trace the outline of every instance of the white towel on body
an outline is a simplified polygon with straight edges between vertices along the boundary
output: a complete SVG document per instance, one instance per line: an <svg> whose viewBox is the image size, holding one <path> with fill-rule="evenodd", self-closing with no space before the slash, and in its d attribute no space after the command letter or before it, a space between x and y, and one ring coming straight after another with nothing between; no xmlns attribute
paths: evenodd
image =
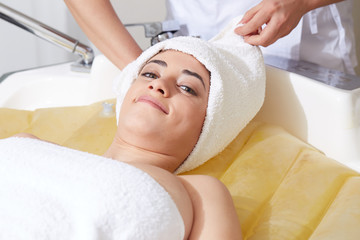
<svg viewBox="0 0 360 240"><path fill-rule="evenodd" d="M16 240L21 239L27 240L58 239L76 240L109 239L151 239L155 240L164 239L184 239L184 224L181 216L175 204L168 193L152 178L142 171L128 164L33 139L14 137L0 140L0 239Z"/></svg>
<svg viewBox="0 0 360 240"><path fill-rule="evenodd" d="M117 95L117 117L119 114L121 105L126 94L132 83L148 60L162 50L173 49L192 55L208 69L211 73L209 97L206 115L201 134L196 145L191 153L175 173L179 173L191 170L202 164L223 150L239 133L255 115L261 107L264 100L265 90L265 67L262 55L259 48L245 43L242 37L235 34L234 29L242 17L238 17L231 22L225 29L212 39L208 41L192 37L178 37L161 42L144 51L135 61L129 64L115 80L114 85L115 91Z"/></svg>

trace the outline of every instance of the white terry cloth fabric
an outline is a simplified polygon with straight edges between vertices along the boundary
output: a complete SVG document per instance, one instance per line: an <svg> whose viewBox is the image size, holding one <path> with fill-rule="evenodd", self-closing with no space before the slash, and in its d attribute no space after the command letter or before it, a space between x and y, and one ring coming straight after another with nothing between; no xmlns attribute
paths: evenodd
<svg viewBox="0 0 360 240"><path fill-rule="evenodd" d="M207 111L201 134L195 147L184 163L177 169L176 173L179 173L191 170L202 164L223 150L238 134L255 115L261 107L264 100L265 90L265 67L262 55L259 48L245 43L242 38L234 33L235 26L239 22L240 17L233 20L227 27L211 40L207 41L192 37L178 37L161 42L144 51L135 61L129 64L115 80L114 85L115 91L117 95L117 116L119 116L120 108L126 93L146 62L160 51L170 49L177 50L192 55L206 67L211 73L209 97Z"/></svg>
<svg viewBox="0 0 360 240"><path fill-rule="evenodd" d="M15 240L20 239L35 240L50 239L84 239L88 240L97 239L148 239L155 240L184 239L184 224L181 216L175 204L168 193L152 178L142 171L128 164L33 139L12 137L12 138L0 140L0 239L8 239Z"/></svg>

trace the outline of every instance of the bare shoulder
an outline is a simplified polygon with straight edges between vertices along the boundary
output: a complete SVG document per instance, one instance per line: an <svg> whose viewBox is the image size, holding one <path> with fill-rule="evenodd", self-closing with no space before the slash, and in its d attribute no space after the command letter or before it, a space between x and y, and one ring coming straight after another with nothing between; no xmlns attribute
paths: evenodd
<svg viewBox="0 0 360 240"><path fill-rule="evenodd" d="M226 187L221 181L214 177L205 175L186 175L182 176L179 176L193 201L193 203L201 200L202 203L217 204L228 204L233 205L232 197L231 197L230 193Z"/></svg>
<svg viewBox="0 0 360 240"><path fill-rule="evenodd" d="M179 176L188 192L192 202L194 211L194 221L192 230L189 239L230 239L241 239L241 233L240 226L232 198L229 191L223 183L214 177L201 175L187 175L185 176Z"/></svg>
<svg viewBox="0 0 360 240"><path fill-rule="evenodd" d="M224 184L216 178L211 176L203 175L181 175L183 176L179 176L185 184L192 187L198 191L202 192L207 195L210 194L218 195L219 193L223 193L227 196L230 196L228 190ZM207 191L210 190L212 191Z"/></svg>

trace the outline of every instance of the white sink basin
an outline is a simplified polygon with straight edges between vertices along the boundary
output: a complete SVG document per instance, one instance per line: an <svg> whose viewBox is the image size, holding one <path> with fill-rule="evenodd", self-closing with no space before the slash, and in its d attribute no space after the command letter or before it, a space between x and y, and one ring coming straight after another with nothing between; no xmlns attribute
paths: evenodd
<svg viewBox="0 0 360 240"><path fill-rule="evenodd" d="M83 73L70 71L71 63L62 64L48 67L41 68L15 73L7 77L0 85L0 107L28 110L33 110L39 108L87 105L99 101L115 97L112 91L112 80L120 71L103 56L99 56L94 61L91 73Z"/></svg>

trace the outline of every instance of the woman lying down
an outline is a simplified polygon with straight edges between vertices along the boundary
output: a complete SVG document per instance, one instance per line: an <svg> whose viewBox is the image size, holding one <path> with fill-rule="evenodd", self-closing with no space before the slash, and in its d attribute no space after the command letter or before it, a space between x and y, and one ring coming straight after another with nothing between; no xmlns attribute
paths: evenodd
<svg viewBox="0 0 360 240"><path fill-rule="evenodd" d="M25 134L0 141L0 239L152 239L156 240L167 239L241 239L241 231L231 196L222 183L213 177L197 175L175 175L197 167L224 149L253 117L262 105L264 97L265 77L262 55L258 48L244 43L242 38L233 33L233 23L208 43L198 38L180 37L162 42L148 49L136 60L126 67L115 83L118 94L117 105L118 129L113 142L103 157L67 148L39 140Z"/></svg>

